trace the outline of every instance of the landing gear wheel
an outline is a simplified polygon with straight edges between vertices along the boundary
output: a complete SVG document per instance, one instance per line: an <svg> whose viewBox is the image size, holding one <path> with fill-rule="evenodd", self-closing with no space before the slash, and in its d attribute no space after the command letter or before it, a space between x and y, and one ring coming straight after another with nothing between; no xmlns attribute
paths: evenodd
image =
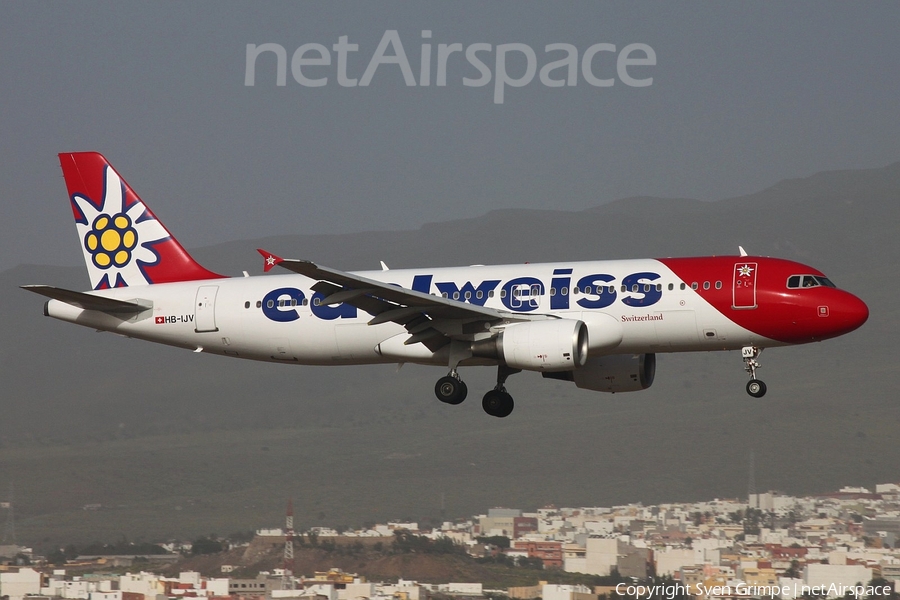
<svg viewBox="0 0 900 600"><path fill-rule="evenodd" d="M745 370L751 378L746 386L746 390L749 395L755 398L762 398L766 393L767 389L765 383L756 378L756 372L760 365L758 361L756 360L761 353L763 349L753 346L747 346L742 348L742 357L745 364Z"/></svg>
<svg viewBox="0 0 900 600"><path fill-rule="evenodd" d="M759 398L763 397L766 393L767 389L766 385L763 381L756 379L752 379L747 383L746 390L749 395L755 398Z"/></svg>
<svg viewBox="0 0 900 600"><path fill-rule="evenodd" d="M435 386L435 396L442 402L453 405L457 405L463 402L467 395L467 386L463 381L455 377L449 375L439 379Z"/></svg>
<svg viewBox="0 0 900 600"><path fill-rule="evenodd" d="M488 391L484 396L482 403L483 409L488 415L500 418L508 416L514 410L514 402L512 396L505 391L496 389Z"/></svg>

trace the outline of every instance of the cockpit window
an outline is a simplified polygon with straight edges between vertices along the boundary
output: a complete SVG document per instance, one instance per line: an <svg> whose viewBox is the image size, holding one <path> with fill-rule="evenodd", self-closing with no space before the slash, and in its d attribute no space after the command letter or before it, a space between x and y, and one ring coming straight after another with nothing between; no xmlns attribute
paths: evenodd
<svg viewBox="0 0 900 600"><path fill-rule="evenodd" d="M788 289L816 287L820 286L829 287L836 287L829 279L823 276L809 275L793 275L788 278L787 285Z"/></svg>

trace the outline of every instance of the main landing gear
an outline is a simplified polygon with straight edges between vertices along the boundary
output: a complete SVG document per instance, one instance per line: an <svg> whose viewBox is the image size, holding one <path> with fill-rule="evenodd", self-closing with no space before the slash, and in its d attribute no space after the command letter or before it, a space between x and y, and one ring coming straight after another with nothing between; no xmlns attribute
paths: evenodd
<svg viewBox="0 0 900 600"><path fill-rule="evenodd" d="M437 398L442 402L453 405L457 405L463 402L467 395L467 385L460 379L456 369L454 367L447 376L440 378L435 385L435 393Z"/></svg>
<svg viewBox="0 0 900 600"><path fill-rule="evenodd" d="M512 396L505 390L505 382L508 376L520 372L520 369L514 369L504 365L498 365L497 383L494 389L487 392L483 397L482 406L485 412L489 415L500 418L508 416L514 410L514 402Z"/></svg>
<svg viewBox="0 0 900 600"><path fill-rule="evenodd" d="M504 385L508 376L520 372L520 369L514 369L501 364L498 368L497 385L485 394L482 401L482 406L485 412L489 415L500 418L508 416L514 410L514 402L512 397L506 390ZM435 386L435 393L438 399L444 403L456 405L464 401L467 395L467 386L459 377L455 367L448 375L439 379Z"/></svg>
<svg viewBox="0 0 900 600"><path fill-rule="evenodd" d="M742 356L745 363L745 371L749 374L750 379L746 386L746 390L749 395L755 398L761 398L766 394L767 388L764 382L756 378L756 371L760 366L759 362L756 360L761 353L763 349L752 346L742 347Z"/></svg>

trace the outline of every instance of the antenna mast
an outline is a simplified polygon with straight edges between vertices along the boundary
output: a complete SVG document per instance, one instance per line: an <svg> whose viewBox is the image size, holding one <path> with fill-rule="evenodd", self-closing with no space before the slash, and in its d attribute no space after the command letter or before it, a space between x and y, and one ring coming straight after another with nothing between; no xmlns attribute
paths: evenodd
<svg viewBox="0 0 900 600"><path fill-rule="evenodd" d="M282 590L294 590L294 585L293 574L292 572L294 560L294 554L293 541L294 537L293 510L292 499L289 499L287 507L285 527L285 542L283 558Z"/></svg>

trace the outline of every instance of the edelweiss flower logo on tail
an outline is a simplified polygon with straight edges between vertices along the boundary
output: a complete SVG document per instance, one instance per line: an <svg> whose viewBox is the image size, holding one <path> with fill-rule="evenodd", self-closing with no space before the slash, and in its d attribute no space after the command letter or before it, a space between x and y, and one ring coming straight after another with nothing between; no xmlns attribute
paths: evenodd
<svg viewBox="0 0 900 600"><path fill-rule="evenodd" d="M118 214L111 216L102 214L95 219L91 230L85 237L85 246L92 254L93 264L99 268L105 269L113 265L120 268L128 264L131 259L131 251L135 248L137 241L137 232L132 226L132 220L125 214Z"/></svg>
<svg viewBox="0 0 900 600"><path fill-rule="evenodd" d="M78 215L76 223L90 273L92 287L96 289L151 284L143 268L159 263L159 256L152 248L153 244L168 238L169 234L161 224L150 215L141 201L136 198L129 206L126 200L126 192L124 184L112 168L105 165L103 197L100 204L80 194L74 194L71 199Z"/></svg>

